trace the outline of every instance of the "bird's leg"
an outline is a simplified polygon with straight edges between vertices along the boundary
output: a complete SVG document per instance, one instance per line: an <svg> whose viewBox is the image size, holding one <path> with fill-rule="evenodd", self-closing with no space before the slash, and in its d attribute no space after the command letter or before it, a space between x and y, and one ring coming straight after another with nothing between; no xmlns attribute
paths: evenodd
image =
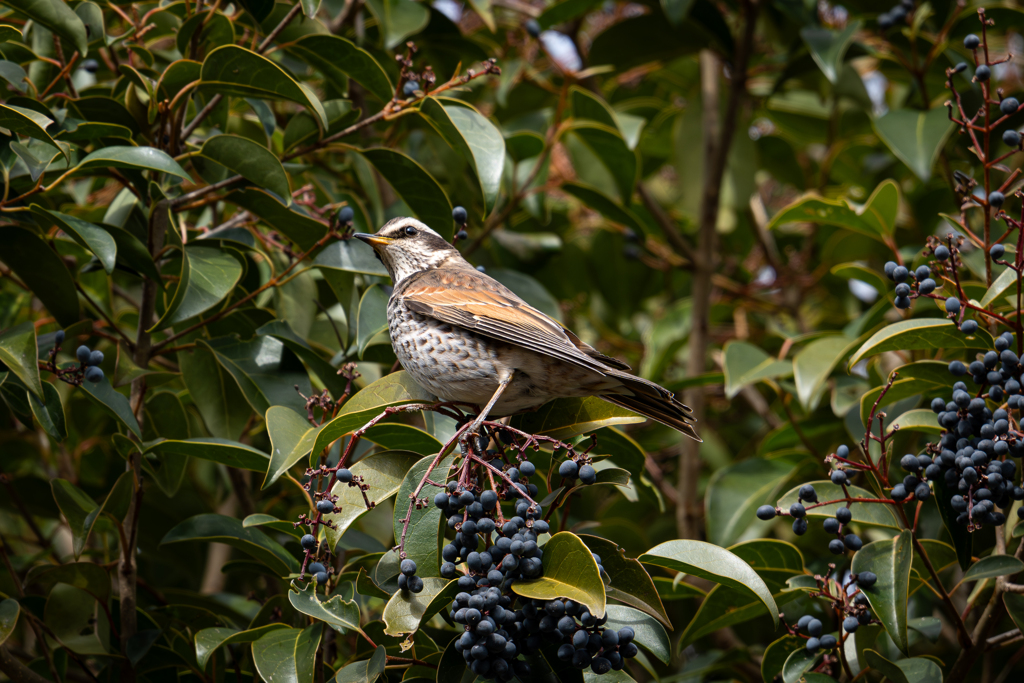
<svg viewBox="0 0 1024 683"><path fill-rule="evenodd" d="M464 434L471 434L475 436L491 410L494 406L506 388L511 382L514 376L514 370L500 379L497 390Z"/></svg>

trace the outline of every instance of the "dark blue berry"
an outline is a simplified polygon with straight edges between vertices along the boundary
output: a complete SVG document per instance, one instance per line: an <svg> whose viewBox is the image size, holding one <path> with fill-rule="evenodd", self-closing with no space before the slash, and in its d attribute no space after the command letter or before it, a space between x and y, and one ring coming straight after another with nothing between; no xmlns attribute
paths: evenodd
<svg viewBox="0 0 1024 683"><path fill-rule="evenodd" d="M468 219L468 215L467 211L464 207L460 206L456 206L452 212L452 216L455 223L459 225L463 225L467 223Z"/></svg>

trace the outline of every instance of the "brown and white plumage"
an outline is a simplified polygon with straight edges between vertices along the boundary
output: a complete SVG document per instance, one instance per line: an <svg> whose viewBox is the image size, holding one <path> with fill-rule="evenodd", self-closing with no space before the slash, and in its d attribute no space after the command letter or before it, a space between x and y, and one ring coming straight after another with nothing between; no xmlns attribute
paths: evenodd
<svg viewBox="0 0 1024 683"><path fill-rule="evenodd" d="M505 286L469 264L455 248L421 222L411 218L397 218L384 225L376 235L355 235L372 246L396 284L388 305L389 329L399 363L423 386L443 399L484 405L493 397L501 380L511 378L490 413L502 416L536 408L555 398L596 396L665 424L699 441L690 410L663 387L628 373L629 366L596 351L550 317L525 302Z"/></svg>

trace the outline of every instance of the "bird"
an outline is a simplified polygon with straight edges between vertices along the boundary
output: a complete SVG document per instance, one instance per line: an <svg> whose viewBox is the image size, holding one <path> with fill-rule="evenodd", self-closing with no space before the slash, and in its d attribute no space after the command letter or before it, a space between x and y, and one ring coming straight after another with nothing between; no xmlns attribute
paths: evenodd
<svg viewBox="0 0 1024 683"><path fill-rule="evenodd" d="M488 416L501 417L534 410L555 399L594 396L669 426L700 443L691 409L658 384L631 374L628 364L599 352L551 317L533 307L495 279L471 265L455 247L421 221L409 216L391 219L375 233L356 233L352 236L371 246L391 277L394 286L387 305L388 331L399 363L419 385L443 401L470 404L479 409L471 434Z"/></svg>

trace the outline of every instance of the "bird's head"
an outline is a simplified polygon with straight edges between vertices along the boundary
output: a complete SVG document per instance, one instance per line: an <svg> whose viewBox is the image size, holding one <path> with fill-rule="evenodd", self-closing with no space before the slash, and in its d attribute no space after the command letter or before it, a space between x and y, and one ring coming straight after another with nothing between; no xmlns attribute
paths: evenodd
<svg viewBox="0 0 1024 683"><path fill-rule="evenodd" d="M458 250L437 233L420 221L410 217L394 218L384 225L376 234L356 233L353 236L370 245L389 273L395 285L414 273L440 267L453 262L464 263L464 259Z"/></svg>

